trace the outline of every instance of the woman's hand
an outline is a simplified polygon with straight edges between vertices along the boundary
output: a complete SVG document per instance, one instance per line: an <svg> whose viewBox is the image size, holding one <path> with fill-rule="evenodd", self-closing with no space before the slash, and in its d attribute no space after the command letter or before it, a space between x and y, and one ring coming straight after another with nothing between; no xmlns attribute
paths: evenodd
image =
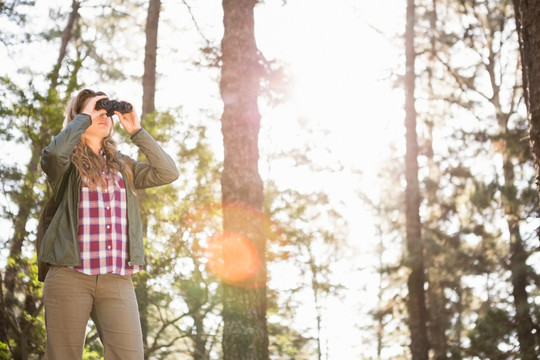
<svg viewBox="0 0 540 360"><path fill-rule="evenodd" d="M99 117L102 113L107 112L103 109L97 110L95 109L96 105L96 102L104 98L108 98L108 96L104 95L99 95L101 96L96 96L89 99L85 106L83 111L81 112L90 116L92 120L92 122Z"/></svg>
<svg viewBox="0 0 540 360"><path fill-rule="evenodd" d="M134 109L130 113L124 114L121 113L117 111L115 111L115 113L118 117L121 125L131 136L141 129L140 119Z"/></svg>

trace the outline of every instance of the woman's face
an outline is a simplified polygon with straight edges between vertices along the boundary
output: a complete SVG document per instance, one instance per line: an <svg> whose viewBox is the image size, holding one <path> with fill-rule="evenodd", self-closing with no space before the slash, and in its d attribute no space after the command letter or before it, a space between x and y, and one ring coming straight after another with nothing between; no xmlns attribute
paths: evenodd
<svg viewBox="0 0 540 360"><path fill-rule="evenodd" d="M110 134L113 124L112 119L107 116L105 108L98 111L99 115L92 117L92 123L86 131L83 136L86 138L95 138L100 140L104 138Z"/></svg>

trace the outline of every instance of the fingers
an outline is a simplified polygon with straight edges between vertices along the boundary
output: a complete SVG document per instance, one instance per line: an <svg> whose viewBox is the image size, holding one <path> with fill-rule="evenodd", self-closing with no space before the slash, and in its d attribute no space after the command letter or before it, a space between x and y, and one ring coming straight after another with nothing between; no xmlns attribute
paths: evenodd
<svg viewBox="0 0 540 360"><path fill-rule="evenodd" d="M140 120L134 108L130 113L121 113L118 111L114 111L114 114L118 117L119 121L122 126L129 134L133 134L138 131L141 127ZM108 98L108 95L101 95L90 98L87 102L84 108L83 113L90 115L93 121L100 116L106 116L107 110L105 109L96 110L95 108L98 101L104 98Z"/></svg>
<svg viewBox="0 0 540 360"><path fill-rule="evenodd" d="M118 117L120 123L125 130L131 135L132 135L138 131L141 127L139 118L137 114L134 109L129 113L127 113L123 114L117 111L115 111L115 113Z"/></svg>
<svg viewBox="0 0 540 360"><path fill-rule="evenodd" d="M137 122L138 118L137 114L136 114L135 110L133 110L129 113L121 113L118 111L116 111L114 112L122 123L129 122Z"/></svg>
<svg viewBox="0 0 540 360"><path fill-rule="evenodd" d="M104 95L99 95L101 96L97 96L90 98L85 107L83 111L83 113L90 115L93 119L101 113L105 111L106 110L100 109L102 110L97 110L95 109L96 105L96 102L104 98L108 98L108 96Z"/></svg>

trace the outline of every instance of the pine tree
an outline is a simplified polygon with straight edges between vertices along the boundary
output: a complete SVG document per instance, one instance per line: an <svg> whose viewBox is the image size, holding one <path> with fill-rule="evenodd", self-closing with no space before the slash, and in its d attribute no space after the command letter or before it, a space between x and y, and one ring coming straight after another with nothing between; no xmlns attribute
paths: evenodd
<svg viewBox="0 0 540 360"><path fill-rule="evenodd" d="M405 199L406 209L406 235L408 252L407 257L407 265L410 269L410 274L408 280L408 322L411 335L411 354L413 360L428 360L429 343L427 337L427 314L424 289L425 282L424 269L424 250L422 236L422 225L419 214L420 196L418 177L418 143L416 129L415 89L415 64L416 50L414 44L415 9L416 9L414 0L407 0L407 16L405 38L406 61L405 80L405 111L406 145L405 173L406 181Z"/></svg>
<svg viewBox="0 0 540 360"><path fill-rule="evenodd" d="M142 121L151 121L155 111L156 68L157 58L159 17L161 4L161 0L149 0L145 31L146 37L144 64L144 70L142 82L143 92L143 102L141 117ZM135 286L141 322L144 349L148 349L148 336L149 328L148 319L149 315L148 310L149 303L147 281L148 281L147 274L143 273L136 277ZM138 200L143 210L145 205L148 200L146 192L142 190L138 192ZM143 223L143 230L146 237L148 224L147 213L142 221ZM145 359L148 359L148 352L145 350ZM144 155L139 151L138 158Z"/></svg>
<svg viewBox="0 0 540 360"><path fill-rule="evenodd" d="M537 176L536 183L540 194L540 142L538 141L540 134L540 88L535 85L540 78L540 65L537 60L540 42L539 27L540 4L534 1L514 0L515 15L520 46L524 94L528 112L530 139L532 152L534 157Z"/></svg>
<svg viewBox="0 0 540 360"><path fill-rule="evenodd" d="M256 264L253 274L247 278L223 283L223 354L225 360L268 359L268 335L266 325L266 247L263 228L260 215L263 199L263 186L258 171L258 134L260 126L260 116L257 105L260 78L262 74L254 36L254 12L255 0L223 0L224 20L224 33L222 41L222 75L220 83L220 90L224 105L222 120L222 130L225 154L221 183L222 189L224 244L238 243L246 240L255 250L252 261ZM225 267L234 266L234 263L225 263Z"/></svg>
<svg viewBox="0 0 540 360"><path fill-rule="evenodd" d="M483 134L493 154L500 154L501 164L493 163L495 180L487 180L492 184L486 188L492 190L492 199L499 204L506 222L506 231L509 235L508 243L509 267L515 312L515 329L520 345L521 358L536 358L535 343L529 298L526 288L530 282L530 270L527 264L528 252L526 243L523 236L523 225L536 199L530 196L530 191L521 185L530 181L522 170L527 167L527 149L522 140L525 136L523 122L519 117L520 85L514 69L517 65L515 39L512 23L507 20L511 10L509 2L486 1L481 3L460 3L450 2L444 9L450 14L456 14L459 22L465 25L461 30L464 34L453 34L442 25L432 33L439 34L435 40L439 46L439 53L435 56L447 71L449 78L453 79L455 88L454 96L447 101L453 104L457 104L467 111L480 114L482 107L493 111L483 110L485 114L479 119L487 129ZM461 52L466 52L471 55L470 60L461 62L453 61ZM507 267L503 263L505 259L500 257L500 267ZM474 76L470 76L470 68L475 68ZM478 177L477 182L487 181ZM478 184L477 189L484 187Z"/></svg>

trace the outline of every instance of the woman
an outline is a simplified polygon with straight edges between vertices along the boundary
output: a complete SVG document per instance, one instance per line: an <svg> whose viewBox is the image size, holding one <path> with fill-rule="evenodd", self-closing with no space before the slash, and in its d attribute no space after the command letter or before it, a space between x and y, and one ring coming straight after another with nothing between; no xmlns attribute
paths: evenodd
<svg viewBox="0 0 540 360"><path fill-rule="evenodd" d="M92 317L104 347L105 359L143 359L143 344L137 302L130 276L139 271L144 264L143 232L135 190L168 184L177 179L179 172L174 162L142 127L135 111L125 114L115 111L123 128L131 135L131 140L146 156L148 163L138 162L120 153L112 136L114 129L112 120L104 109L96 110L96 101L107 97L104 93L83 89L67 106L64 128L42 153L41 165L53 190L52 206L45 207L47 222L38 250L38 260L50 266L44 281L43 292L47 338L46 359L82 359L87 320Z"/></svg>

